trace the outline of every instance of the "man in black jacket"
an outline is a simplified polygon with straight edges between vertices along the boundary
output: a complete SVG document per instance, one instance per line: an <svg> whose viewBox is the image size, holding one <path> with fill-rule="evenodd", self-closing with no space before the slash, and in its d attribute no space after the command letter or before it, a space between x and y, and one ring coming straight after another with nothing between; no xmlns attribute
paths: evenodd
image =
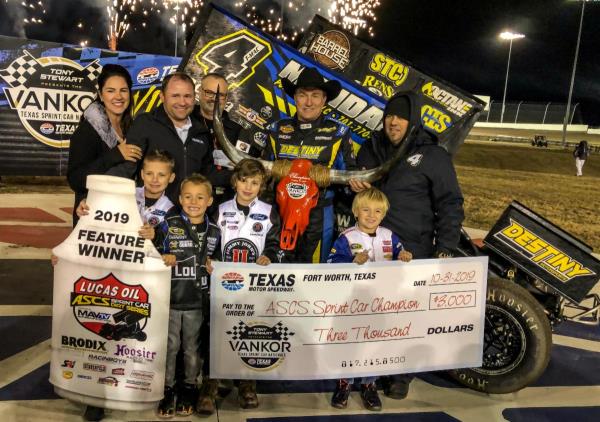
<svg viewBox="0 0 600 422"><path fill-rule="evenodd" d="M160 98L163 105L152 112L142 114L135 119L127 134L127 144L139 146L144 154L157 149L169 152L175 158L175 170L176 180L166 189L166 194L173 203L178 203L179 189L181 181L193 173L200 173L210 178L214 170L213 155L213 145L201 135L206 132L199 121L191 115L194 107L195 83L186 73L176 72L164 78ZM112 168L107 174L132 178L138 175L140 160L138 164L129 162L124 163Z"/></svg>
<svg viewBox="0 0 600 422"><path fill-rule="evenodd" d="M251 138L250 131L243 130L241 126L231 120L225 108L228 92L228 84L224 76L218 73L208 73L201 78L198 96L198 106L193 114L200 120L202 130L198 136L211 144L213 148L214 169L209 176L213 187L213 202L212 209L217 209L220 204L234 197L234 192L231 186L231 180L233 164L221 149L216 140L213 129L213 113L215 101L219 101L220 108L223 112L222 118L225 134L237 149L253 157L259 157L262 153L265 143L261 133L257 133Z"/></svg>
<svg viewBox="0 0 600 422"><path fill-rule="evenodd" d="M382 224L397 234L405 248L412 253L414 258L451 257L459 241L461 225L464 218L463 199L451 158L447 151L439 145L436 137L423 129L420 113L421 108L416 97L409 94L397 94L388 101L384 114L384 129L374 134L372 139L363 144L357 156L357 167L369 169L382 164L404 142L408 142L405 158L393 167L385 179L380 182L380 187L387 196L391 206ZM389 397L401 399L407 396L409 383L412 379L412 375L401 375L393 377L385 392ZM368 183L351 181L350 184L355 193L371 186Z"/></svg>

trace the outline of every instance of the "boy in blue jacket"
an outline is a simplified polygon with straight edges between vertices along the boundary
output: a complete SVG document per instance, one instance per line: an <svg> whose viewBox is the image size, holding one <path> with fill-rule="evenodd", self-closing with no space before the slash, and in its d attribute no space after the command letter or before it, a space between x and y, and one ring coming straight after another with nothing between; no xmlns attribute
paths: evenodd
<svg viewBox="0 0 600 422"><path fill-rule="evenodd" d="M375 188L369 188L357 194L353 201L352 211L357 221L355 226L344 231L335 242L328 258L328 263L348 263L353 262L361 265L367 262L380 261L400 260L406 263L412 259L412 254L404 249L398 236L390 230L379 226L389 208L389 203L385 195L379 190ZM361 398L366 409L374 411L381 411L381 404L375 383L376 377L361 378ZM346 408L350 392L354 379L340 379L331 400L332 406L341 409Z"/></svg>

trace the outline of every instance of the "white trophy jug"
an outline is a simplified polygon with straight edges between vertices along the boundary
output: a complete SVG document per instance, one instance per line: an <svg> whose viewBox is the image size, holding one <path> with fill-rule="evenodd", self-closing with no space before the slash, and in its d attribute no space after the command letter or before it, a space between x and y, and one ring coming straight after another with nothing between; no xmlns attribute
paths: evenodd
<svg viewBox="0 0 600 422"><path fill-rule="evenodd" d="M52 350L50 380L59 396L88 405L121 410L141 410L155 407L163 395L170 294L170 269L164 265L151 241L139 237L138 232L143 223L136 204L134 181L120 177L93 175L87 178L89 214L82 217L68 238L52 250L59 260L54 269L52 336Z"/></svg>

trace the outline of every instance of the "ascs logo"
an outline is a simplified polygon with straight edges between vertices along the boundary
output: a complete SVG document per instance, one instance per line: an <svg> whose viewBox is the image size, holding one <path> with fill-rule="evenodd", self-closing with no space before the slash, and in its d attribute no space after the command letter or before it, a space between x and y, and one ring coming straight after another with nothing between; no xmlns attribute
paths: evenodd
<svg viewBox="0 0 600 422"><path fill-rule="evenodd" d="M221 280L221 285L226 289L230 291L236 291L241 289L244 285L244 278L241 274L234 272L229 272L222 275Z"/></svg>

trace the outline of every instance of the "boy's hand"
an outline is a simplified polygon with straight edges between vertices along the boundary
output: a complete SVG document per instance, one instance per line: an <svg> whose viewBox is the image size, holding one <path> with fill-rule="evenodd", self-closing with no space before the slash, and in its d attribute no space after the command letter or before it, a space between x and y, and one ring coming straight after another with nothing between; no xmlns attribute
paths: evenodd
<svg viewBox="0 0 600 422"><path fill-rule="evenodd" d="M154 227L147 223L142 226L138 232L139 236L145 239L149 240L153 240L155 235L155 232Z"/></svg>
<svg viewBox="0 0 600 422"><path fill-rule="evenodd" d="M205 268L209 275L213 273L214 268L212 264L212 260L211 259L207 257L206 260Z"/></svg>
<svg viewBox="0 0 600 422"><path fill-rule="evenodd" d="M53 267L56 266L59 260L59 259L56 255L52 254L51 257L51 263Z"/></svg>
<svg viewBox="0 0 600 422"><path fill-rule="evenodd" d="M401 250L398 256L398 260L405 262L408 262L412 260L412 253L408 251L403 249L404 250Z"/></svg>
<svg viewBox="0 0 600 422"><path fill-rule="evenodd" d="M272 262L271 261L267 256L263 255L262 255L257 259L256 264L264 266L268 265Z"/></svg>
<svg viewBox="0 0 600 422"><path fill-rule="evenodd" d="M161 256L165 265L171 267L176 265L176 256L172 254L165 254Z"/></svg>
<svg viewBox="0 0 600 422"><path fill-rule="evenodd" d="M361 252L356 254L353 261L355 263L361 265L368 261L369 259L369 251L367 250L365 250Z"/></svg>
<svg viewBox="0 0 600 422"><path fill-rule="evenodd" d="M82 216L90 214L89 213L89 207L86 202L86 200L85 198L81 200L76 210L76 215L81 218Z"/></svg>

